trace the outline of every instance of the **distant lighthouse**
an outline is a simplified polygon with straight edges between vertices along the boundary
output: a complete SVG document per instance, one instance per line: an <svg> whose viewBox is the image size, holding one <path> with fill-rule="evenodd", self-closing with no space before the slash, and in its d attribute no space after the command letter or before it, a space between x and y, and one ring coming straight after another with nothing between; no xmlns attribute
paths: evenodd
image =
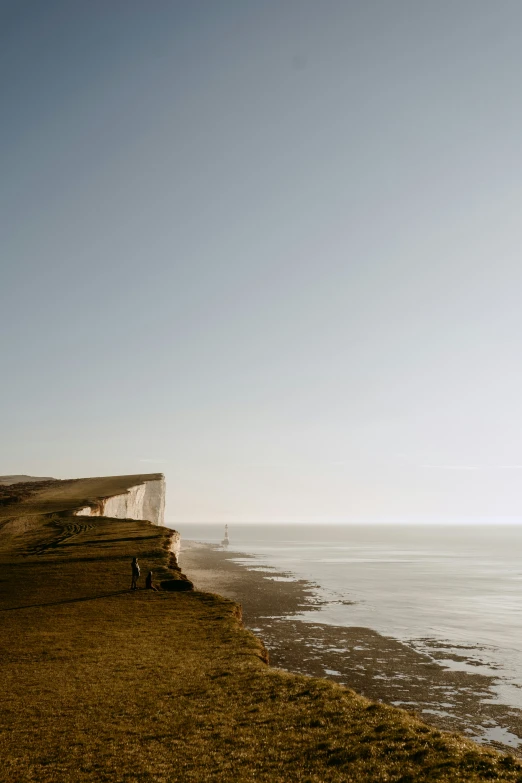
<svg viewBox="0 0 522 783"><path fill-rule="evenodd" d="M221 543L223 545L221 546L227 547L229 544L228 529L228 525L225 525L224 537Z"/></svg>

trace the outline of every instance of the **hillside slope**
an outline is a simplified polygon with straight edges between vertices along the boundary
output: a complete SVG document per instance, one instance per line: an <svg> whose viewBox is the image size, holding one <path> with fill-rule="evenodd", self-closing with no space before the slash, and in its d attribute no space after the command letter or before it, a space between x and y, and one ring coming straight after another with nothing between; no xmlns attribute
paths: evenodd
<svg viewBox="0 0 522 783"><path fill-rule="evenodd" d="M56 480L51 477L35 477L27 475L19 474L15 474L11 475L0 475L0 485L9 485L18 483L35 482Z"/></svg>

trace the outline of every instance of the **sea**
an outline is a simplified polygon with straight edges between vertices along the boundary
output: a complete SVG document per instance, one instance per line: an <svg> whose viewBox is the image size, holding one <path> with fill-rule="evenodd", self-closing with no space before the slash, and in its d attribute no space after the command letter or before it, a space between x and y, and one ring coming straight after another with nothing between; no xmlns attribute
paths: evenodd
<svg viewBox="0 0 522 783"><path fill-rule="evenodd" d="M418 650L437 647L444 649L477 648L476 660L468 653L463 661L454 656L437 662L449 668L494 676L498 701L522 709L522 525L320 525L230 524L228 552L237 553L236 560L247 568L274 567L281 573L280 579L306 579L313 583L320 605L319 611L302 612L301 621L334 625L366 627L414 646ZM217 544L223 539L224 527L213 524L176 525L185 539Z"/></svg>

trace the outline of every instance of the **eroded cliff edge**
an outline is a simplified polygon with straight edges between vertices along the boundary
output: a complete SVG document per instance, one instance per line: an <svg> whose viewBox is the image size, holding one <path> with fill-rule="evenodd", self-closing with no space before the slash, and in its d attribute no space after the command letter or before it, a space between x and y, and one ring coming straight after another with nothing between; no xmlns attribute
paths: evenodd
<svg viewBox="0 0 522 783"><path fill-rule="evenodd" d="M166 492L165 479L162 474L153 474L128 489L123 493L94 499L74 512L76 516L102 516L120 519L146 520L156 525L164 525L165 496Z"/></svg>
<svg viewBox="0 0 522 783"><path fill-rule="evenodd" d="M160 473L155 473L65 480L54 479L41 482L30 482L0 488L6 497L0 498L0 528L3 546L11 545L17 546L19 537L30 535L32 530L44 532L47 542L42 541L38 546L41 552L57 547L65 541L77 535L75 531L93 526L73 522L76 517L91 517L140 521L164 528L164 548L168 553L168 566L160 575L167 590L184 589L173 583L182 580L187 583L184 587L191 589L192 585L178 567L177 561L180 545L180 536L178 532L164 527L165 491L165 477Z"/></svg>

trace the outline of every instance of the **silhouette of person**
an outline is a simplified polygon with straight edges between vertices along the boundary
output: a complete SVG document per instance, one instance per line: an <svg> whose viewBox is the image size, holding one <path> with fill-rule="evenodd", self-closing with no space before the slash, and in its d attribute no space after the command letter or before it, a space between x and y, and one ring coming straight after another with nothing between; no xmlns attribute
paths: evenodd
<svg viewBox="0 0 522 783"><path fill-rule="evenodd" d="M137 581L140 576L140 569L137 557L134 557L132 561L132 571L131 590L137 590Z"/></svg>
<svg viewBox="0 0 522 783"><path fill-rule="evenodd" d="M146 584L145 582L146 589L151 589L149 590L157 591L157 589L153 584L153 580L152 582L153 577L153 573L150 569L146 577Z"/></svg>

